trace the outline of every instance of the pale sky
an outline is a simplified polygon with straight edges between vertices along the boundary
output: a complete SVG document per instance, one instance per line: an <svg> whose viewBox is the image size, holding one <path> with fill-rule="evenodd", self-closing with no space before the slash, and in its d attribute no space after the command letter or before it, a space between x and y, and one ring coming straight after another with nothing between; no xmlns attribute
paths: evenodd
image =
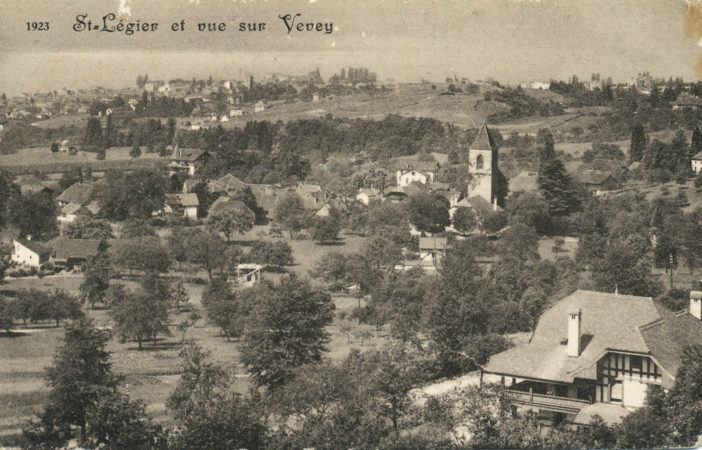
<svg viewBox="0 0 702 450"><path fill-rule="evenodd" d="M532 80L565 79L572 74L587 79L592 71L621 81L646 70L657 76L681 76L688 80L695 79L695 66L702 50L696 41L685 36L683 25L685 0L344 0L168 0L2 0L0 12L0 91L12 94L24 91L42 91L63 87L132 86L137 75L147 73L151 79L191 78L196 77L234 78L251 73L259 77L271 72L302 74L319 66L324 78L347 66L364 66L378 73L381 80L389 76L400 81L439 80L455 74L473 79L490 77L507 82ZM87 14L94 24L100 23L103 15L121 10L130 9L130 21L159 22L159 30L152 33L137 32L133 36L97 31L73 32L77 14ZM288 32L278 15L301 13L297 21L333 23L334 32ZM197 32L197 22L226 22L228 29L223 32ZM266 22L266 31L242 33L236 30L240 22ZM27 31L27 21L50 21L50 31ZM186 31L171 32L171 24L185 19Z"/></svg>

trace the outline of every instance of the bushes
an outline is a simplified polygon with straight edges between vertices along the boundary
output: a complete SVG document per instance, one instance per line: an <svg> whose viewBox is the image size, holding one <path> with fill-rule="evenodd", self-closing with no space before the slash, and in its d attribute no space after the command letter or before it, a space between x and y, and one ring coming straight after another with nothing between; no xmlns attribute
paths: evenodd
<svg viewBox="0 0 702 450"><path fill-rule="evenodd" d="M37 275L38 271L37 267L23 267L19 266L21 267L16 267L9 270L5 273L9 277L24 277L33 276Z"/></svg>
<svg viewBox="0 0 702 450"><path fill-rule="evenodd" d="M256 241L253 244L249 252L246 256L246 260L253 263L265 265L282 266L291 265L293 262L291 247L284 241L280 241L273 243L262 241Z"/></svg>
<svg viewBox="0 0 702 450"><path fill-rule="evenodd" d="M695 187L698 188L702 188L702 171L701 173L697 175L694 181Z"/></svg>

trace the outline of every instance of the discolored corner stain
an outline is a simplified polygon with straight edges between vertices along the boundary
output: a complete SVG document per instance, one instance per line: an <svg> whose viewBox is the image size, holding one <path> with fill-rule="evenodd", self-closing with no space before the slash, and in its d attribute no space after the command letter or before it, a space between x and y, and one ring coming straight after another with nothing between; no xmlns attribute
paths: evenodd
<svg viewBox="0 0 702 450"><path fill-rule="evenodd" d="M688 1L684 13L684 31L686 36L694 39L698 39L702 38L702 2L692 1Z"/></svg>
<svg viewBox="0 0 702 450"><path fill-rule="evenodd" d="M686 1L686 5L683 20L684 32L686 36L697 41L702 47L702 1ZM695 65L695 74L698 79L702 79L702 55L700 55Z"/></svg>

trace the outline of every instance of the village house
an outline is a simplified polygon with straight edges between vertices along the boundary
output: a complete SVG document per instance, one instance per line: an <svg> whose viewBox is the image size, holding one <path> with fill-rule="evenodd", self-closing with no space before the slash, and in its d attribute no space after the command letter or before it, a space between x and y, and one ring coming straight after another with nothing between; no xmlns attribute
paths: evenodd
<svg viewBox="0 0 702 450"><path fill-rule="evenodd" d="M13 240L13 247L11 257L11 261L17 264L38 268L42 265L50 260L51 254L51 248L45 244L28 239L17 238Z"/></svg>
<svg viewBox="0 0 702 450"><path fill-rule="evenodd" d="M190 178L186 178L183 182L182 192L187 193L192 192L196 185L197 185L202 182L205 182L205 180L199 177L194 177Z"/></svg>
<svg viewBox="0 0 702 450"><path fill-rule="evenodd" d="M497 382L507 386L507 398L520 408L537 412L540 417L556 421L564 419L577 424L587 424L596 413L610 423L617 423L629 412L644 405L648 385L656 385L668 389L673 387L685 346L702 343L702 292L691 291L689 310L675 313L655 303L651 298L583 290L579 290L555 304L541 316L529 342L492 356L481 372L481 382Z"/></svg>
<svg viewBox="0 0 702 450"><path fill-rule="evenodd" d="M396 172L396 182L398 187L404 187L409 185L414 182L418 182L424 184L432 183L434 180L434 173L430 171L421 172L423 171L414 170L411 166L405 169L401 169Z"/></svg>
<svg viewBox="0 0 702 450"><path fill-rule="evenodd" d="M95 197L95 184L78 182L72 185L57 197L57 201L60 208L59 214L57 220L62 227L74 222L79 216L87 217L91 217L95 216L99 213L100 209L97 199Z"/></svg>
<svg viewBox="0 0 702 450"><path fill-rule="evenodd" d="M686 92L681 92L676 99L673 105L673 110L684 109L697 109L702 107L702 98L696 96Z"/></svg>
<svg viewBox="0 0 702 450"><path fill-rule="evenodd" d="M50 242L52 249L52 259L57 269L62 269L73 270L77 268L81 269L88 259L98 254L102 247L104 241L97 239L80 239L58 238Z"/></svg>
<svg viewBox="0 0 702 450"><path fill-rule="evenodd" d="M347 209L346 199L342 197L336 197L332 198L320 208L313 214L317 217L330 217L334 211L338 213L346 211Z"/></svg>
<svg viewBox="0 0 702 450"><path fill-rule="evenodd" d="M702 152L700 152L696 154L691 158L691 166L692 170L695 174L699 174L702 169Z"/></svg>
<svg viewBox="0 0 702 450"><path fill-rule="evenodd" d="M246 184L242 181L233 175L234 174L229 173L215 180L210 181L208 184L208 188L209 192L214 193L225 193L230 196L235 193L240 191L246 188Z"/></svg>
<svg viewBox="0 0 702 450"><path fill-rule="evenodd" d="M322 190L319 185L304 183L298 183L294 188L294 192L300 197L304 209L311 210L317 210L323 206L328 200L328 196L326 192Z"/></svg>
<svg viewBox="0 0 702 450"><path fill-rule="evenodd" d="M410 270L418 267L428 272L435 272L440 266L442 260L446 253L447 245L447 238L443 237L433 237L435 236L423 237L419 237L419 258L412 260L405 260L400 264L395 265L395 270Z"/></svg>
<svg viewBox="0 0 702 450"><path fill-rule="evenodd" d="M180 193L176 194L166 194L164 209L163 210L164 214L172 214L181 216L188 219L197 220L198 216L198 211L199 201L197 195L193 193Z"/></svg>
<svg viewBox="0 0 702 450"><path fill-rule="evenodd" d="M619 186L617 180L613 177L611 173L594 170L582 170L574 174L575 181L583 185L588 190L597 196L601 195L607 191L616 190Z"/></svg>
<svg viewBox="0 0 702 450"><path fill-rule="evenodd" d="M434 268L438 267L440 263L445 255L447 246L447 238L443 237L435 237L419 237L419 257L420 261L432 262L430 263Z"/></svg>
<svg viewBox="0 0 702 450"><path fill-rule="evenodd" d="M469 208L475 215L478 225L482 226L484 220L492 214L503 211L503 210L497 203L495 198L492 205L483 198L479 196L475 196L462 199L449 209L449 216L452 222L456 211L460 208Z"/></svg>
<svg viewBox="0 0 702 450"><path fill-rule="evenodd" d="M380 190L373 188L360 188L355 198L358 201L367 206L373 201L381 199Z"/></svg>
<svg viewBox="0 0 702 450"><path fill-rule="evenodd" d="M57 200L59 207L63 207L68 204L73 203L82 206L86 205L93 199L94 185L89 183L76 182L64 191L57 198Z"/></svg>
<svg viewBox="0 0 702 450"><path fill-rule="evenodd" d="M177 144L173 149L169 166L173 171L185 171L190 177L194 176L196 172L206 161L209 155L206 150L196 149L181 149Z"/></svg>
<svg viewBox="0 0 702 450"><path fill-rule="evenodd" d="M402 202L406 200L408 196L404 189L396 186L386 188L383 192L383 201L388 201L392 203L398 203Z"/></svg>

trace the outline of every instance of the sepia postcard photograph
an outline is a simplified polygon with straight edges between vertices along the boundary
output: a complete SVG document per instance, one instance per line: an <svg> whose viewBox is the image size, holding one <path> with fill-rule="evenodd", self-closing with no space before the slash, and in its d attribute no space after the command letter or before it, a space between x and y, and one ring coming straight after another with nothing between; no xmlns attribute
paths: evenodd
<svg viewBox="0 0 702 450"><path fill-rule="evenodd" d="M702 0L3 0L0 4L0 448L45 449L619 449L702 447Z"/></svg>

